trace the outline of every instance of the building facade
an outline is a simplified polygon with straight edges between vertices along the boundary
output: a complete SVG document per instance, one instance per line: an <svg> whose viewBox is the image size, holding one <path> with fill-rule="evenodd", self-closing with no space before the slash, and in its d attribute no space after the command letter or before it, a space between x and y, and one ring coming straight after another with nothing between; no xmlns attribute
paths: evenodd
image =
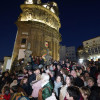
<svg viewBox="0 0 100 100"><path fill-rule="evenodd" d="M88 56L87 58L88 60L93 59L95 61L99 59L100 57L100 36L99 36L95 38L94 38L84 41L83 40L83 45L84 49Z"/></svg>
<svg viewBox="0 0 100 100"><path fill-rule="evenodd" d="M75 47L73 46L69 47L67 47L66 50L66 58L67 58L71 61L76 61L76 54Z"/></svg>
<svg viewBox="0 0 100 100"><path fill-rule="evenodd" d="M12 57L12 62L17 58L19 59L24 58L25 54L24 53L26 49L30 46L30 50L32 51L32 55L35 56L42 56L47 53L47 49L49 49L49 53L53 58L55 60L59 60L59 51L60 45L59 47L59 42L61 42L61 36L59 32L59 29L61 26L58 14L58 7L56 3L54 2L45 3L41 3L41 0L26 0L25 3L20 6L22 10L22 12L19 17L16 23L17 27L18 28L15 42Z"/></svg>
<svg viewBox="0 0 100 100"><path fill-rule="evenodd" d="M60 46L60 51L59 49L60 53L59 51L60 57L60 61L65 61L66 57L66 46Z"/></svg>

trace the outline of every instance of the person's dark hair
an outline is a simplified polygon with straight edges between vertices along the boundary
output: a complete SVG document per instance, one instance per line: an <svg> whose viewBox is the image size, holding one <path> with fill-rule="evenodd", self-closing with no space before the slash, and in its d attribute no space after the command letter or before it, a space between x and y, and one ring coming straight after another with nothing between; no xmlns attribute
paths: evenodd
<svg viewBox="0 0 100 100"><path fill-rule="evenodd" d="M62 68L61 67L61 71L66 75L67 75L70 73L66 70L68 69Z"/></svg>
<svg viewBox="0 0 100 100"><path fill-rule="evenodd" d="M15 94L18 90L18 86L13 86L10 88Z"/></svg>
<svg viewBox="0 0 100 100"><path fill-rule="evenodd" d="M7 96L10 92L10 88L7 86L5 86L4 88L4 92Z"/></svg>
<svg viewBox="0 0 100 100"><path fill-rule="evenodd" d="M73 86L69 86L67 89L67 93L68 92L70 97L73 97L74 100L80 100L81 95L79 94L81 94L78 87Z"/></svg>
<svg viewBox="0 0 100 100"><path fill-rule="evenodd" d="M21 70L19 70L19 74L22 74L24 72Z"/></svg>
<svg viewBox="0 0 100 100"><path fill-rule="evenodd" d="M74 79L72 75L68 75L65 77L69 77L71 84L72 87L74 84Z"/></svg>
<svg viewBox="0 0 100 100"><path fill-rule="evenodd" d="M100 87L95 87L91 92L91 93L88 100L100 100Z"/></svg>
<svg viewBox="0 0 100 100"><path fill-rule="evenodd" d="M56 80L58 76L59 78L60 76L62 84L64 84L64 79L62 75L57 75L56 78Z"/></svg>
<svg viewBox="0 0 100 100"><path fill-rule="evenodd" d="M90 80L95 83L94 79L92 77L89 77L88 76L87 81Z"/></svg>
<svg viewBox="0 0 100 100"><path fill-rule="evenodd" d="M89 97L91 92L89 88L84 86L80 88L81 94L83 93L86 97L87 96L88 99Z"/></svg>

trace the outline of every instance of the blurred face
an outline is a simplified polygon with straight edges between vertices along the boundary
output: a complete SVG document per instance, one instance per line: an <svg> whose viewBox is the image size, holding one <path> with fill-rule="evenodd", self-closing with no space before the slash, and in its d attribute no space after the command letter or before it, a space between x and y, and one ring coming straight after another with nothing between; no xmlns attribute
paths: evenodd
<svg viewBox="0 0 100 100"><path fill-rule="evenodd" d="M77 77L76 72L74 70L70 72L72 73L71 74L74 78Z"/></svg>
<svg viewBox="0 0 100 100"><path fill-rule="evenodd" d="M13 93L12 89L10 89L10 93Z"/></svg>
<svg viewBox="0 0 100 100"><path fill-rule="evenodd" d="M40 70L37 69L35 72L36 75L40 74Z"/></svg>
<svg viewBox="0 0 100 100"><path fill-rule="evenodd" d="M97 78L97 84L100 88L100 73Z"/></svg>
<svg viewBox="0 0 100 100"><path fill-rule="evenodd" d="M57 69L60 69L60 67L61 66L57 65Z"/></svg>
<svg viewBox="0 0 100 100"><path fill-rule="evenodd" d="M80 75L82 73L82 69L80 69L79 71Z"/></svg>
<svg viewBox="0 0 100 100"><path fill-rule="evenodd" d="M71 84L71 82L69 77L66 77L66 83L69 87Z"/></svg>
<svg viewBox="0 0 100 100"><path fill-rule="evenodd" d="M61 77L59 75L56 80L57 83L61 82Z"/></svg>
<svg viewBox="0 0 100 100"><path fill-rule="evenodd" d="M88 67L87 66L87 71L90 72L90 68Z"/></svg>
<svg viewBox="0 0 100 100"><path fill-rule="evenodd" d="M89 77L89 74L87 73L85 73L85 77Z"/></svg>
<svg viewBox="0 0 100 100"><path fill-rule="evenodd" d="M31 75L32 73L32 71L28 71L28 74Z"/></svg>
<svg viewBox="0 0 100 100"><path fill-rule="evenodd" d="M53 69L56 69L55 65L54 67L53 65Z"/></svg>
<svg viewBox="0 0 100 100"><path fill-rule="evenodd" d="M8 73L5 73L5 77L9 76L8 75Z"/></svg>
<svg viewBox="0 0 100 100"><path fill-rule="evenodd" d="M88 86L91 87L95 84L94 83L90 78L88 81Z"/></svg>
<svg viewBox="0 0 100 100"><path fill-rule="evenodd" d="M25 70L24 68L23 71L26 75L27 71L26 68Z"/></svg>
<svg viewBox="0 0 100 100"><path fill-rule="evenodd" d="M64 61L61 63L64 64Z"/></svg>
<svg viewBox="0 0 100 100"><path fill-rule="evenodd" d="M23 80L23 83L27 83L27 78Z"/></svg>
<svg viewBox="0 0 100 100"><path fill-rule="evenodd" d="M82 77L84 76L80 77L84 82L84 77Z"/></svg>

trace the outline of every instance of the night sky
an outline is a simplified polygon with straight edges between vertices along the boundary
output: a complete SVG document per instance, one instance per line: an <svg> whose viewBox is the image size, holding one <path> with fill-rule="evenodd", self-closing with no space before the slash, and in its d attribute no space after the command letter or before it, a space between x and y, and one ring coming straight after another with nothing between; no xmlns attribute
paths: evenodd
<svg viewBox="0 0 100 100"><path fill-rule="evenodd" d="M59 10L59 14L61 23L61 27L60 32L62 36L62 40L61 44L63 45L70 46L75 46L76 48L81 45L84 40L87 40L93 38L97 36L100 36L100 0L53 0L58 3ZM0 59L4 57L5 56L11 56L12 54L14 43L17 31L17 27L16 27L15 23L17 20L20 13L21 13L20 4L23 4L25 0L0 0L0 36ZM47 2L48 0L41 0L44 2ZM50 0L48 1L53 1L51 0Z"/></svg>

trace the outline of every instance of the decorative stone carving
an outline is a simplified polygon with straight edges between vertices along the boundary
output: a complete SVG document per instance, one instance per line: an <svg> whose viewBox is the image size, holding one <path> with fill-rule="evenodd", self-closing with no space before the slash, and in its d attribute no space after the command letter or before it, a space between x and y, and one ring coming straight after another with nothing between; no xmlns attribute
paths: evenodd
<svg viewBox="0 0 100 100"><path fill-rule="evenodd" d="M31 58L30 57L32 53L31 49L30 51L31 45L29 42L26 50L25 49L25 54L24 63L27 64L29 62L31 62Z"/></svg>

